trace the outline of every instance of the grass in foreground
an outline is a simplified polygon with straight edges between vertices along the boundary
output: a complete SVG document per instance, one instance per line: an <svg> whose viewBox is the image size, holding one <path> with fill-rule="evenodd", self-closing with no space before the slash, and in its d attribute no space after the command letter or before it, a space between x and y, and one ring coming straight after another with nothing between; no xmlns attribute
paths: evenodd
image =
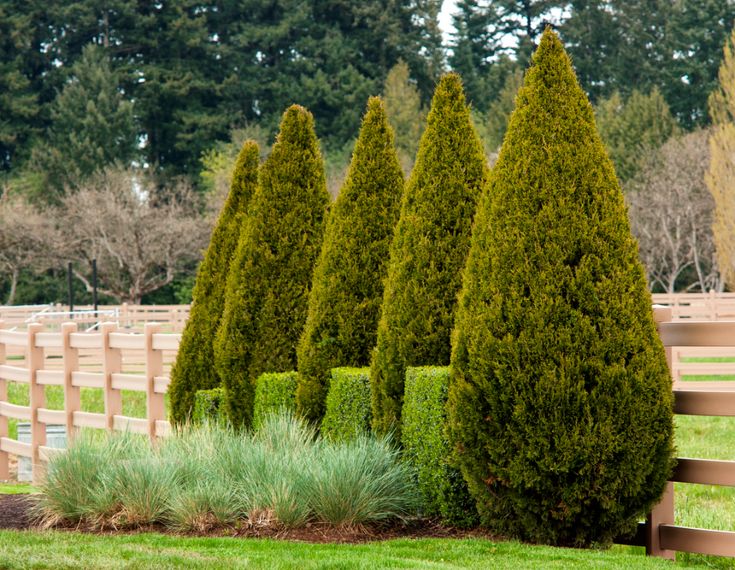
<svg viewBox="0 0 735 570"><path fill-rule="evenodd" d="M28 484L16 483L0 483L0 495L30 494L36 492L35 488Z"/></svg>
<svg viewBox="0 0 735 570"><path fill-rule="evenodd" d="M673 568L670 562L627 552L566 549L526 545L515 542L493 542L481 539L404 539L358 545L328 545L257 539L209 538L188 538L150 534L119 536L105 536L60 532L30 532L4 531L0 534L0 567L10 569L45 568L103 568L107 569L166 568L237 568L292 569L306 570L316 568L355 569L396 568L425 569L456 569L461 568L506 569L587 568L612 569L627 568L662 569ZM698 566L677 564L677 568Z"/></svg>

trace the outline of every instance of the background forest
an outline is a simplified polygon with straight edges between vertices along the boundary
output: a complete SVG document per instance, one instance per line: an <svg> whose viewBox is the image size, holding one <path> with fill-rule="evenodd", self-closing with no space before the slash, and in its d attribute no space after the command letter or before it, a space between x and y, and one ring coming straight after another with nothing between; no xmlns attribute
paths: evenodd
<svg viewBox="0 0 735 570"><path fill-rule="evenodd" d="M410 172L435 82L445 70L459 71L490 163L495 159L522 75L544 26L552 24L565 42L581 82L596 108L598 127L617 168L652 289L660 291L722 289L711 235L715 204L704 180L709 164L710 95L716 88L724 47L735 22L735 0L461 0L456 3L451 36L443 37L439 26L440 0L163 0L155 3L130 0L43 2L36 0L0 0L0 302L21 304L65 300L67 262L73 262L78 302L89 299L92 259L97 259L101 289L109 301L189 302L196 267L229 184L231 169L244 139L253 138L267 154L283 110L296 102L313 112L325 159L330 194L338 194L368 96L383 95L405 173Z"/></svg>

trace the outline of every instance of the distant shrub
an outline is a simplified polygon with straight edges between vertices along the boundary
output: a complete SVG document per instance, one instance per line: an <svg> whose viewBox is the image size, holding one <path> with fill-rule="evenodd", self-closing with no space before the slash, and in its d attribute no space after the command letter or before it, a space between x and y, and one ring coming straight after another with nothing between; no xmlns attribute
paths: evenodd
<svg viewBox="0 0 735 570"><path fill-rule="evenodd" d="M359 436L370 433L371 407L369 368L336 368L331 370L331 380L326 400L326 412L321 427L321 435L332 441L348 441L353 440Z"/></svg>
<svg viewBox="0 0 735 570"><path fill-rule="evenodd" d="M199 424L212 421L216 422L226 420L226 416L223 403L224 399L224 390L221 388L216 388L209 390L200 390L196 392L194 403L194 409L192 415L192 423Z"/></svg>
<svg viewBox="0 0 735 570"><path fill-rule="evenodd" d="M258 430L268 415L280 413L284 411L291 412L295 411L296 405L297 372L286 372L284 373L265 373L257 378L254 398L253 427Z"/></svg>
<svg viewBox="0 0 735 570"><path fill-rule="evenodd" d="M446 524L462 527L471 527L479 522L473 499L458 467L452 464L452 448L449 438L446 406L449 382L449 367L408 367L406 376L402 422L403 457L416 473L418 481L418 487L423 499L426 514L441 517Z"/></svg>

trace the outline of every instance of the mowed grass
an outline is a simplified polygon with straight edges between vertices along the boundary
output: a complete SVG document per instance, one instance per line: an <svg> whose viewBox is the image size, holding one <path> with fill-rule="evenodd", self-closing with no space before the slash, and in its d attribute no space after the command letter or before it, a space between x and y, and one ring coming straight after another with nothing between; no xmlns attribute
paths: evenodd
<svg viewBox="0 0 735 570"><path fill-rule="evenodd" d="M482 539L403 539L357 545L331 545L258 539L210 538L192 538L151 534L106 536L61 532L31 532L1 531L0 536L0 569L52 568L85 568L126 569L163 568L292 569L374 569L378 568L439 569L475 568L480 569L511 569L584 568L617 569L626 568L659 569L671 568L671 562L622 551L579 550L526 545L515 542L494 542ZM678 567L702 567L695 564L677 564Z"/></svg>

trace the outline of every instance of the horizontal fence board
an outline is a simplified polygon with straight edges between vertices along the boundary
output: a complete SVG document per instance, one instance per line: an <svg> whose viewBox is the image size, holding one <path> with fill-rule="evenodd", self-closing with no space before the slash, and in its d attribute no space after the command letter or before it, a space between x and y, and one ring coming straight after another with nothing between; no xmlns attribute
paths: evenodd
<svg viewBox="0 0 735 570"><path fill-rule="evenodd" d="M679 361L673 367L673 371L683 376L692 375L731 375L735 374L735 362L683 362Z"/></svg>
<svg viewBox="0 0 735 570"><path fill-rule="evenodd" d="M36 373L36 383L43 385L64 385L64 372L61 370L38 370Z"/></svg>
<svg viewBox="0 0 735 570"><path fill-rule="evenodd" d="M0 451L2 451L19 456L31 458L32 456L32 449L30 443L22 443L16 440L4 437L0 437Z"/></svg>
<svg viewBox="0 0 735 570"><path fill-rule="evenodd" d="M0 415L11 418L24 421L30 421L31 417L31 408L28 406L17 405L6 402L0 402Z"/></svg>
<svg viewBox="0 0 735 570"><path fill-rule="evenodd" d="M76 427L84 427L102 429L106 429L107 425L106 416L103 414L87 412L75 411L73 414L73 425Z"/></svg>
<svg viewBox="0 0 735 570"><path fill-rule="evenodd" d="M155 432L156 436L161 437L165 437L171 435L172 431L170 422L163 420L155 420Z"/></svg>
<svg viewBox="0 0 735 570"><path fill-rule="evenodd" d="M29 377L30 373L28 369L9 365L0 365L0 378L11 381L23 383L29 383Z"/></svg>
<svg viewBox="0 0 735 570"><path fill-rule="evenodd" d="M70 333L70 346L73 348L102 348L102 337L101 333L76 332L78 333Z"/></svg>
<svg viewBox="0 0 735 570"><path fill-rule="evenodd" d="M735 347L735 322L719 322L711 321L705 322L689 321L659 322L659 333L664 346L676 347L681 346L690 346L695 347L700 346Z"/></svg>
<svg viewBox="0 0 735 570"><path fill-rule="evenodd" d="M163 394L167 393L167 390L170 383L170 378L166 376L158 376L154 378L154 392L159 394Z"/></svg>
<svg viewBox="0 0 735 570"><path fill-rule="evenodd" d="M181 334L171 334L155 333L153 337L152 345L154 350L178 350L181 339Z"/></svg>
<svg viewBox="0 0 735 570"><path fill-rule="evenodd" d="M670 480L675 482L699 484L730 486L735 486L735 461L712 460L702 459L678 458L674 473Z"/></svg>
<svg viewBox="0 0 735 570"><path fill-rule="evenodd" d="M141 350L145 348L145 339L143 334L129 333L112 332L109 337L110 348L121 349L137 349Z"/></svg>
<svg viewBox="0 0 735 570"><path fill-rule="evenodd" d="M15 346L26 347L28 343L28 332L21 332L5 330L0 330L0 344L5 344L11 346Z"/></svg>
<svg viewBox="0 0 735 570"><path fill-rule="evenodd" d="M60 453L64 452L66 449L58 448L53 448L45 446L38 446L39 453L39 457L42 461L47 462L54 457Z"/></svg>
<svg viewBox="0 0 735 570"><path fill-rule="evenodd" d="M76 387L99 388L104 388L104 380L105 378L103 373L74 371L72 373L72 386Z"/></svg>
<svg viewBox="0 0 735 570"><path fill-rule="evenodd" d="M62 335L57 332L38 332L35 337L35 346L41 348L63 348L63 342Z"/></svg>
<svg viewBox="0 0 735 570"><path fill-rule="evenodd" d="M113 416L113 417L113 429L120 431L127 431L133 433L148 434L148 419L135 418L117 415Z"/></svg>
<svg viewBox="0 0 735 570"><path fill-rule="evenodd" d="M674 410L675 414L692 415L721 416L735 416L735 386L713 390L711 386L715 382L709 383L710 387L696 387L682 386L688 384L679 382L674 387ZM693 385L700 384L692 381ZM727 384L735 384L731 382Z"/></svg>
<svg viewBox="0 0 735 570"><path fill-rule="evenodd" d="M699 529L666 525L660 525L659 530L662 548L672 550L721 556L735 557L735 532Z"/></svg>
<svg viewBox="0 0 735 570"><path fill-rule="evenodd" d="M38 408L37 413L38 421L47 425L52 424L65 424L66 420L66 413L62 410L52 410L44 408Z"/></svg>
<svg viewBox="0 0 735 570"><path fill-rule="evenodd" d="M137 374L113 373L111 376L111 381L112 389L117 390L127 390L145 392L147 380L145 375Z"/></svg>

